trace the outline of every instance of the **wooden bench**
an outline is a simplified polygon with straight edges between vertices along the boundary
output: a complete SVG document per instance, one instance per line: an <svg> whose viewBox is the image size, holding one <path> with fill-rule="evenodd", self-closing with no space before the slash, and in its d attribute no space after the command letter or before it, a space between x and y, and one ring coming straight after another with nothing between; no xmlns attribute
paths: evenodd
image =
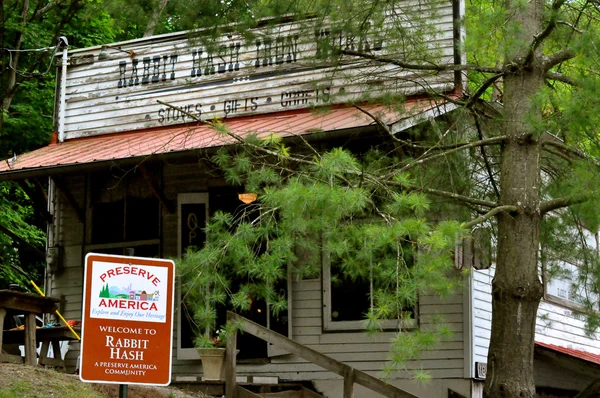
<svg viewBox="0 0 600 398"><path fill-rule="evenodd" d="M36 341L42 343L40 351L38 364L44 366L65 369L64 359L61 354L60 345L60 341L72 341L77 339L70 330L65 326L60 327L44 328L37 328L35 335ZM25 330L21 329L19 330L7 330L2 333L2 340L4 344L23 344L25 340L26 336ZM49 348L52 347L53 357L49 357ZM76 332L80 331L80 327L73 327ZM14 359L7 356L8 360Z"/></svg>
<svg viewBox="0 0 600 398"><path fill-rule="evenodd" d="M24 330L17 330L14 335L20 337L16 343L25 345L25 363L32 365L36 365L37 361L36 348L37 348L36 323L36 314L54 313L58 299L27 293L11 290L0 290L0 328L3 328L5 318L7 314L7 310L25 314L25 321ZM10 331L4 331L0 336L0 354L3 343L5 333Z"/></svg>

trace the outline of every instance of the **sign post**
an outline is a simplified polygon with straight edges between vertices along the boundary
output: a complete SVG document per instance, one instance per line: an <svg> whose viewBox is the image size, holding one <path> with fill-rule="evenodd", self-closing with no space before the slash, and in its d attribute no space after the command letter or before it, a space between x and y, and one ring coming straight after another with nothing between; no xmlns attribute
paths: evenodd
<svg viewBox="0 0 600 398"><path fill-rule="evenodd" d="M85 382L124 384L166 385L170 384L171 377L174 292L174 263L170 260L98 254L91 253L86 256L84 286L80 379Z"/></svg>

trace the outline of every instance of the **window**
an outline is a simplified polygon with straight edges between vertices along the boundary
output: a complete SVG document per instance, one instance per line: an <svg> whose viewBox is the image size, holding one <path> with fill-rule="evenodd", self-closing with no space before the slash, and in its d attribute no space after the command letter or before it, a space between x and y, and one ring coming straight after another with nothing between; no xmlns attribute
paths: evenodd
<svg viewBox="0 0 600 398"><path fill-rule="evenodd" d="M588 309L593 302L594 309L599 311L598 304L599 295L597 284L593 275L593 270L598 260L598 250L596 236L588 230L580 228L575 240L571 240L568 249L559 251L542 250L542 271L545 293L544 297L547 301L576 310Z"/></svg>
<svg viewBox="0 0 600 398"><path fill-rule="evenodd" d="M548 276L544 277L545 299L550 302L564 306L573 309L582 309L585 302L588 300L593 303L598 303L598 297L597 290L581 281L585 278L579 266L567 263L563 263L558 274L550 278Z"/></svg>
<svg viewBox="0 0 600 398"><path fill-rule="evenodd" d="M380 263L367 261L360 265L361 271L351 277L341 269L342 260L331 256L325 253L323 257L323 291L324 331L362 330L366 328L365 317L376 306L375 297L378 291L388 291L396 289L396 284L388 281L385 276L381 277L381 272L386 273L386 261L382 259ZM400 308L395 314L402 313L402 320L396 316L392 319L383 320L378 326L384 329L412 328L417 326L414 308ZM404 256L408 266L412 263L411 256L407 249ZM397 258L395 254L387 253L388 260ZM383 250L391 250L391 246ZM390 265L387 260L388 271Z"/></svg>
<svg viewBox="0 0 600 398"><path fill-rule="evenodd" d="M160 203L152 193L147 183L141 175L132 172L120 177L114 175L110 173L96 173L91 176L90 203L91 213L89 218L91 226L88 230L86 251L108 254L128 254L125 249L134 249L134 256L147 257L157 257L160 253Z"/></svg>
<svg viewBox="0 0 600 398"><path fill-rule="evenodd" d="M206 236L204 230L208 216L208 193L184 193L178 195L178 256L181 257L189 247L194 246L201 249L204 245ZM200 359L194 348L194 339L197 332L194 325L193 316L188 310L185 304L183 295L181 291L181 286L178 282L177 294L178 300L177 323L177 359Z"/></svg>

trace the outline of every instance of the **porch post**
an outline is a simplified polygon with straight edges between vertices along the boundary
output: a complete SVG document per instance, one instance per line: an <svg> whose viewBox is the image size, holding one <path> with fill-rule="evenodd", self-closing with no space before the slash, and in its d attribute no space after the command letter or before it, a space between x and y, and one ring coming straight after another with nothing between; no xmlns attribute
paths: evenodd
<svg viewBox="0 0 600 398"><path fill-rule="evenodd" d="M236 385L236 373L237 335L237 331L236 331L227 337L226 353L225 362L225 398L233 398L235 393ZM233 322L233 318L232 314L228 312L227 315L227 325L231 325Z"/></svg>
<svg viewBox="0 0 600 398"><path fill-rule="evenodd" d="M346 398L354 398L354 369L350 367L348 367L348 368L344 375L344 393L343 397Z"/></svg>

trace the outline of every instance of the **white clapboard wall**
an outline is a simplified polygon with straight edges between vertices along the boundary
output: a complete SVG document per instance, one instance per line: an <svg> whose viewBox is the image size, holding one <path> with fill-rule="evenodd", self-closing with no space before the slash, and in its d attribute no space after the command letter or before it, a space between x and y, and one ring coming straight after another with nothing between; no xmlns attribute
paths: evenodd
<svg viewBox="0 0 600 398"><path fill-rule="evenodd" d="M588 336L585 332L585 320L576 315L572 309L565 306L552 303L546 289L546 296L541 302L538 309L535 340L544 343L580 350L596 354L600 353L600 343L596 336ZM494 267L484 270L474 270L472 274L472 293L473 362L487 363L487 357L491 332L492 307L491 300L491 287L495 271Z"/></svg>
<svg viewBox="0 0 600 398"><path fill-rule="evenodd" d="M417 74L393 65L363 60L347 56L335 66L315 58L319 52L341 47L412 62L409 55L404 56L386 46L386 38L374 33L361 38L346 36L326 27L309 33L296 22L253 31L258 39L248 43L238 34L229 34L217 40L215 47L222 50L210 50L198 40L191 40L189 32L164 35L84 49L70 51L65 85L64 134L65 139L193 122L194 118L209 119L282 111L345 102L392 91L406 96L432 90L451 90L454 86L454 72ZM452 2L424 3L406 1L406 10L419 12L420 20L434 21L435 30L428 36L428 44L435 61L452 64L454 57ZM387 24L401 24L407 31L418 29L413 20L396 16Z"/></svg>

